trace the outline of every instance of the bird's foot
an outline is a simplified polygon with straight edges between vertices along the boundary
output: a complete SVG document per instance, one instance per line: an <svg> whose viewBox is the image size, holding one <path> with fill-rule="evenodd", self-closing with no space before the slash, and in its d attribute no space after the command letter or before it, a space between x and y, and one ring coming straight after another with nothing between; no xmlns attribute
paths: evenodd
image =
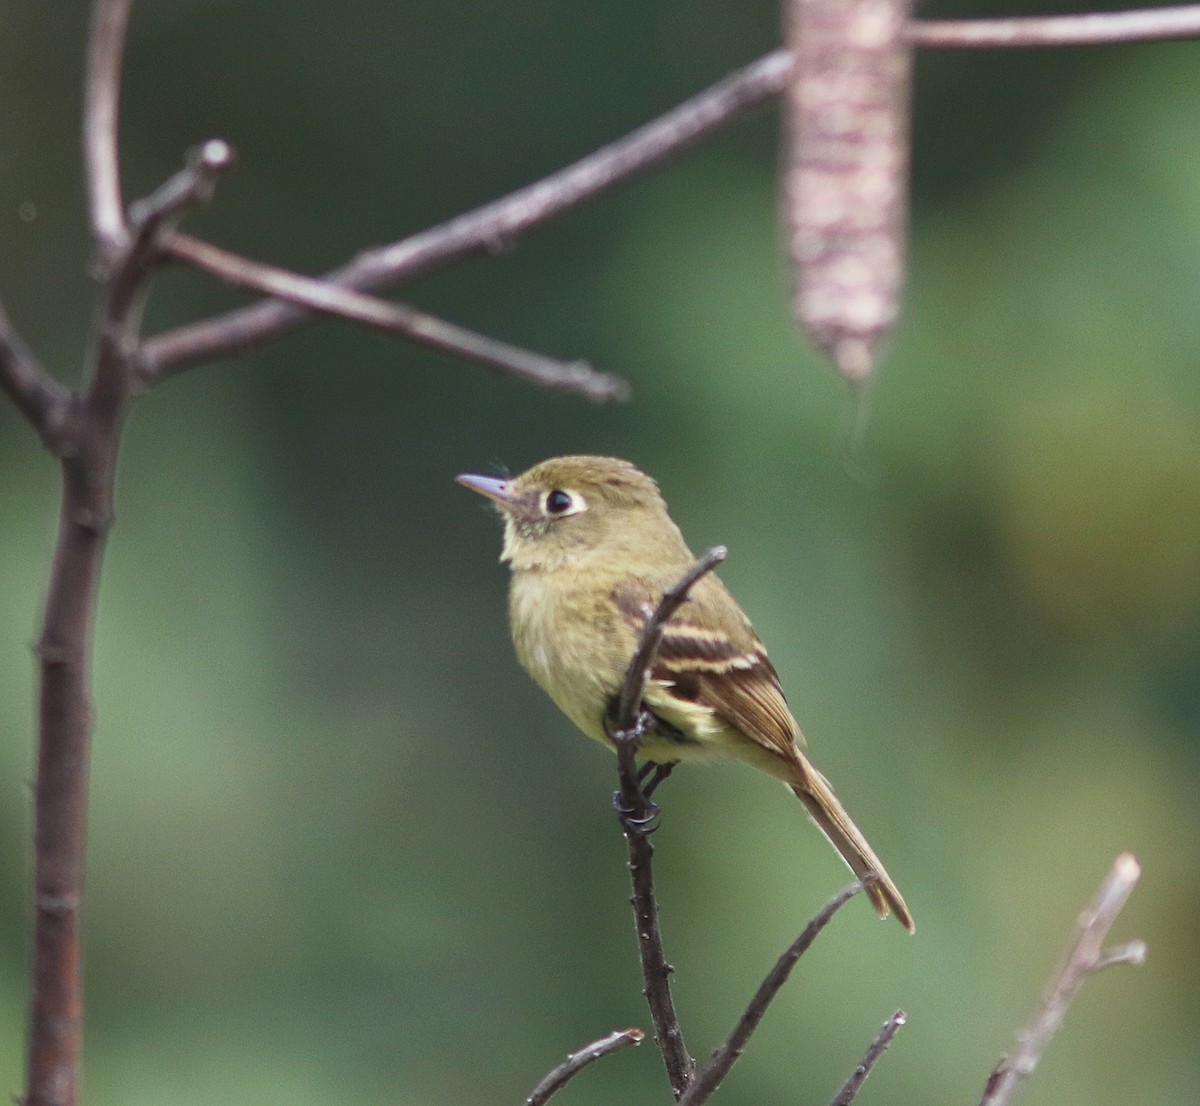
<svg viewBox="0 0 1200 1106"><path fill-rule="evenodd" d="M645 792L639 792L636 799L629 801L621 789L613 792L613 805L624 832L628 836L647 837L659 827L661 819L661 810L658 805L649 800Z"/></svg>

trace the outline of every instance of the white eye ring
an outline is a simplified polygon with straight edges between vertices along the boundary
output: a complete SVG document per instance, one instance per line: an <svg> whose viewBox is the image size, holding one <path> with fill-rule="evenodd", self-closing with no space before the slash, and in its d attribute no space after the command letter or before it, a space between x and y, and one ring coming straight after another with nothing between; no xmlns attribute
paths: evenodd
<svg viewBox="0 0 1200 1106"><path fill-rule="evenodd" d="M582 496L555 487L544 493L541 504L542 512L546 517L559 518L578 513L586 509L586 503Z"/></svg>

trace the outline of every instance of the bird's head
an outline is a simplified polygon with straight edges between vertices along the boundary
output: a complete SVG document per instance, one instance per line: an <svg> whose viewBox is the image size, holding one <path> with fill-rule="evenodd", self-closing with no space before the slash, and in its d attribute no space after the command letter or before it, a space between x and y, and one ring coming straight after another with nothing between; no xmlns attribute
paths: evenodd
<svg viewBox="0 0 1200 1106"><path fill-rule="evenodd" d="M543 461L510 480L467 473L456 478L459 483L491 499L504 518L505 532L502 559L510 562L515 570L580 566L595 557L636 557L649 544L667 543L666 554L687 557L686 546L670 518L656 483L625 460L598 456L562 456Z"/></svg>

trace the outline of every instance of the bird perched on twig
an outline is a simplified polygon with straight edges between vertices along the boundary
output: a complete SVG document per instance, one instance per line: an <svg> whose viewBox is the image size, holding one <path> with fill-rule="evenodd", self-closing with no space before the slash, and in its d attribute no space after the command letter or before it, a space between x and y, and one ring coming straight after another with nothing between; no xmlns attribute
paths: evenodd
<svg viewBox="0 0 1200 1106"><path fill-rule="evenodd" d="M594 456L564 456L543 461L511 480L465 473L457 482L492 499L505 521L502 559L511 566L510 622L518 660L582 732L612 748L606 724L645 621L652 616L660 598L695 562L654 481L624 460ZM711 573L700 579L666 627L645 688L644 703L656 722L643 736L636 755L658 765L728 757L744 761L783 781L798 796L812 818L858 877L875 876L865 889L882 917L892 911L910 933L916 927L900 891L825 779L802 752L803 736L785 701L779 678L748 618L720 580Z"/></svg>

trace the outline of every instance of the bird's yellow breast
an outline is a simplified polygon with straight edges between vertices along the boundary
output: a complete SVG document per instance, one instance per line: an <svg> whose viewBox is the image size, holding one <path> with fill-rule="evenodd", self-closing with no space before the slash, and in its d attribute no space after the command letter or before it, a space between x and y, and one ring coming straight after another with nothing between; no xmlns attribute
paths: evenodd
<svg viewBox="0 0 1200 1106"><path fill-rule="evenodd" d="M631 633L614 618L612 606L581 593L571 572L514 572L510 592L510 617L515 650L521 664L567 716L589 737L607 743L602 717L607 704L618 691L624 668L617 669L617 657L629 658L635 646Z"/></svg>
<svg viewBox="0 0 1200 1106"><path fill-rule="evenodd" d="M589 737L611 747L604 725L605 712L620 690L626 669L637 644L637 637L608 594L592 593L581 587L579 574L566 570L513 572L510 591L510 617L515 650L519 661L557 706ZM649 681L644 698L648 705L683 735L683 740L647 733L639 749L639 756L654 761L697 760L730 753L724 727L707 707L674 699L660 681Z"/></svg>

